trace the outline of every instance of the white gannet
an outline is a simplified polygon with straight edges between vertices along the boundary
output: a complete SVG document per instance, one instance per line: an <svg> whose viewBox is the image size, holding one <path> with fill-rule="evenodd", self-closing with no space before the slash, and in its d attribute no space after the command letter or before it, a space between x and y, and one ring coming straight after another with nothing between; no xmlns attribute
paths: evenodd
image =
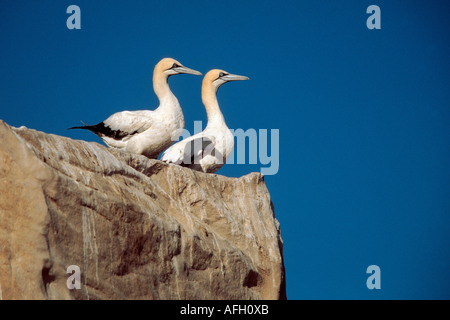
<svg viewBox="0 0 450 320"><path fill-rule="evenodd" d="M162 153L161 161L178 164L199 171L210 173L215 172L221 168L234 149L234 137L226 124L217 100L217 90L223 84L230 81L239 80L247 80L250 78L243 76L230 74L223 70L213 69L206 74L202 82L202 101L205 107L207 114L207 125L204 131L187 138L173 145Z"/></svg>
<svg viewBox="0 0 450 320"><path fill-rule="evenodd" d="M203 75L200 72L186 67L179 62L171 58L165 58L156 64L153 73L153 85L154 91L159 100L160 104L158 108L154 110L124 111L113 114L105 120L95 125L88 125L77 127L73 127L68 129L86 129L91 131L101 138L109 147L119 149L127 152L144 155L150 158L156 159L160 153L172 144L180 135L184 127L184 116L178 100L171 91L168 84L168 77L172 75L181 74Z"/></svg>

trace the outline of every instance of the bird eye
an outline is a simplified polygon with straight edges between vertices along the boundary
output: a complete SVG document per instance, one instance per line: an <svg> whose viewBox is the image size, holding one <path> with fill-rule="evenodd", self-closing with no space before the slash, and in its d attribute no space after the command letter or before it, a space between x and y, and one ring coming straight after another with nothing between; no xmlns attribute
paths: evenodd
<svg viewBox="0 0 450 320"><path fill-rule="evenodd" d="M223 77L225 74L222 72L220 72L219 77Z"/></svg>
<svg viewBox="0 0 450 320"><path fill-rule="evenodd" d="M174 63L172 67L173 68L181 67L176 63Z"/></svg>

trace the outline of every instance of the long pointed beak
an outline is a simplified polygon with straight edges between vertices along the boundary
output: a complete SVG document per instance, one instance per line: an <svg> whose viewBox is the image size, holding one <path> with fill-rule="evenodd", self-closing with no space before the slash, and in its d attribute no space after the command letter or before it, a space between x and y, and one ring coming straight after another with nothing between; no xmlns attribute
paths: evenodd
<svg viewBox="0 0 450 320"><path fill-rule="evenodd" d="M225 81L232 81L245 80L249 80L249 78L245 76L240 75L228 74L229 75L222 76L221 79Z"/></svg>
<svg viewBox="0 0 450 320"><path fill-rule="evenodd" d="M182 66L175 68L172 69L179 73L198 75L202 75L203 74L198 71Z"/></svg>

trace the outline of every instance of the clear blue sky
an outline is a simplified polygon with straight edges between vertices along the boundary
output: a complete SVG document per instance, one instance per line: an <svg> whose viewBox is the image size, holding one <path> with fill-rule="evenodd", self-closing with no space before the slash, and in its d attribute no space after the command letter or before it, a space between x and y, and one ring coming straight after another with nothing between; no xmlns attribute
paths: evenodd
<svg viewBox="0 0 450 320"><path fill-rule="evenodd" d="M450 39L450 3L446 1L299 1L115 1L57 0L24 1L0 0L0 118L14 126L25 126L50 133L102 143L93 133L65 130L81 122L98 123L116 111L156 108L157 104L151 82L153 68L159 59L168 56L204 73L215 67L250 77L250 81L225 84L219 91L219 102L230 128L280 129L280 169L278 174L265 177L283 233L288 299L450 299ZM183 75L170 78L170 85L184 109L187 129L192 130L194 120L207 120L200 98L201 77ZM367 8L371 3L381 7L381 31L366 28ZM68 30L66 9L71 3L81 7L81 30ZM229 176L240 176L260 169L261 165L227 165L217 173ZM366 268L373 263L381 268L381 290L368 290Z"/></svg>

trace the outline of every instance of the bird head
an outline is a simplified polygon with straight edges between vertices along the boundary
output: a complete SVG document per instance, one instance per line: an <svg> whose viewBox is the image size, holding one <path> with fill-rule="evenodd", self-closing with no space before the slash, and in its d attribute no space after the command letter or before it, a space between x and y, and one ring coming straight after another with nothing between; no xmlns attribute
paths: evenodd
<svg viewBox="0 0 450 320"><path fill-rule="evenodd" d="M186 67L176 60L171 58L165 58L160 61L156 65L154 70L154 74L163 74L167 76L168 77L172 75L180 74L184 74L203 75L200 72Z"/></svg>
<svg viewBox="0 0 450 320"><path fill-rule="evenodd" d="M248 77L239 75L231 74L226 71L218 69L213 69L208 72L205 76L203 80L203 85L213 85L216 89L216 90L223 84L227 82L233 81L244 80L249 80L249 78Z"/></svg>

